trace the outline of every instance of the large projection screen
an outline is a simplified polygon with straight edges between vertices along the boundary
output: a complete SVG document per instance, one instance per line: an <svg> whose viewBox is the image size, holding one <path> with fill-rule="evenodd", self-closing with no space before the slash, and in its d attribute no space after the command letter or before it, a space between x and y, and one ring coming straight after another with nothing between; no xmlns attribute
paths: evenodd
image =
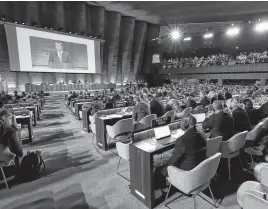
<svg viewBox="0 0 268 209"><path fill-rule="evenodd" d="M43 30L32 29L5 24L5 28L8 46L10 65L10 70L13 71L40 72L53 72L76 73L101 73L100 64L100 41L77 37L69 35L64 35L56 33L43 31Z"/></svg>

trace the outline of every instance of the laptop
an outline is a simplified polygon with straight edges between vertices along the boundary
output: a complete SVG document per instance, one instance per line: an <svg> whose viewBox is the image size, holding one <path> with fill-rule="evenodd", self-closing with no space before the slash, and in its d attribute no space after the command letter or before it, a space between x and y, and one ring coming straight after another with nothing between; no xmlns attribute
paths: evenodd
<svg viewBox="0 0 268 209"><path fill-rule="evenodd" d="M169 126L163 126L155 128L154 127L154 131L157 142L159 142L161 144L166 145L171 143L175 141L174 140L171 136L171 132L170 131Z"/></svg>
<svg viewBox="0 0 268 209"><path fill-rule="evenodd" d="M198 114L194 114L195 119L196 117L197 123L201 123L205 120L206 116L206 114L205 113L202 113Z"/></svg>

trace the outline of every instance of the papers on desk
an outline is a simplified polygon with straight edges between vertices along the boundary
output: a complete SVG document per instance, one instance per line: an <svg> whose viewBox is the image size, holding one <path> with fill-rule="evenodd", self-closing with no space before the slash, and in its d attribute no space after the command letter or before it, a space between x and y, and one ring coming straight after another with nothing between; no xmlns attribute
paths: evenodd
<svg viewBox="0 0 268 209"><path fill-rule="evenodd" d="M125 116L128 116L133 114L131 113L127 113L123 114L112 114L104 116L100 116L99 118L105 120L106 119L121 118Z"/></svg>

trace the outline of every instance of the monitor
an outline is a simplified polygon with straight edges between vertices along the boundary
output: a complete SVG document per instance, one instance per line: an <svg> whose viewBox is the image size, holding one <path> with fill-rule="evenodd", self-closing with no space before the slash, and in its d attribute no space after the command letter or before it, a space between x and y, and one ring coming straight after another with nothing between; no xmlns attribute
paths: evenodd
<svg viewBox="0 0 268 209"><path fill-rule="evenodd" d="M155 128L154 129L155 136L157 140L170 136L171 136L171 132L170 131L169 126L163 126Z"/></svg>

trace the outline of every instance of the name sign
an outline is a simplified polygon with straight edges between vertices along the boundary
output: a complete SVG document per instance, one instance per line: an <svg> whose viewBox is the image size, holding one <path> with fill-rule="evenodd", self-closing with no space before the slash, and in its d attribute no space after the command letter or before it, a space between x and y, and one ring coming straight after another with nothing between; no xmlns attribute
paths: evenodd
<svg viewBox="0 0 268 209"><path fill-rule="evenodd" d="M163 126L168 124L171 123L171 116L167 116L169 117L163 117L157 118L153 120L152 121L152 127L154 127Z"/></svg>
<svg viewBox="0 0 268 209"><path fill-rule="evenodd" d="M117 102L119 103L114 103L114 108L126 107L127 105L127 103L121 102Z"/></svg>

